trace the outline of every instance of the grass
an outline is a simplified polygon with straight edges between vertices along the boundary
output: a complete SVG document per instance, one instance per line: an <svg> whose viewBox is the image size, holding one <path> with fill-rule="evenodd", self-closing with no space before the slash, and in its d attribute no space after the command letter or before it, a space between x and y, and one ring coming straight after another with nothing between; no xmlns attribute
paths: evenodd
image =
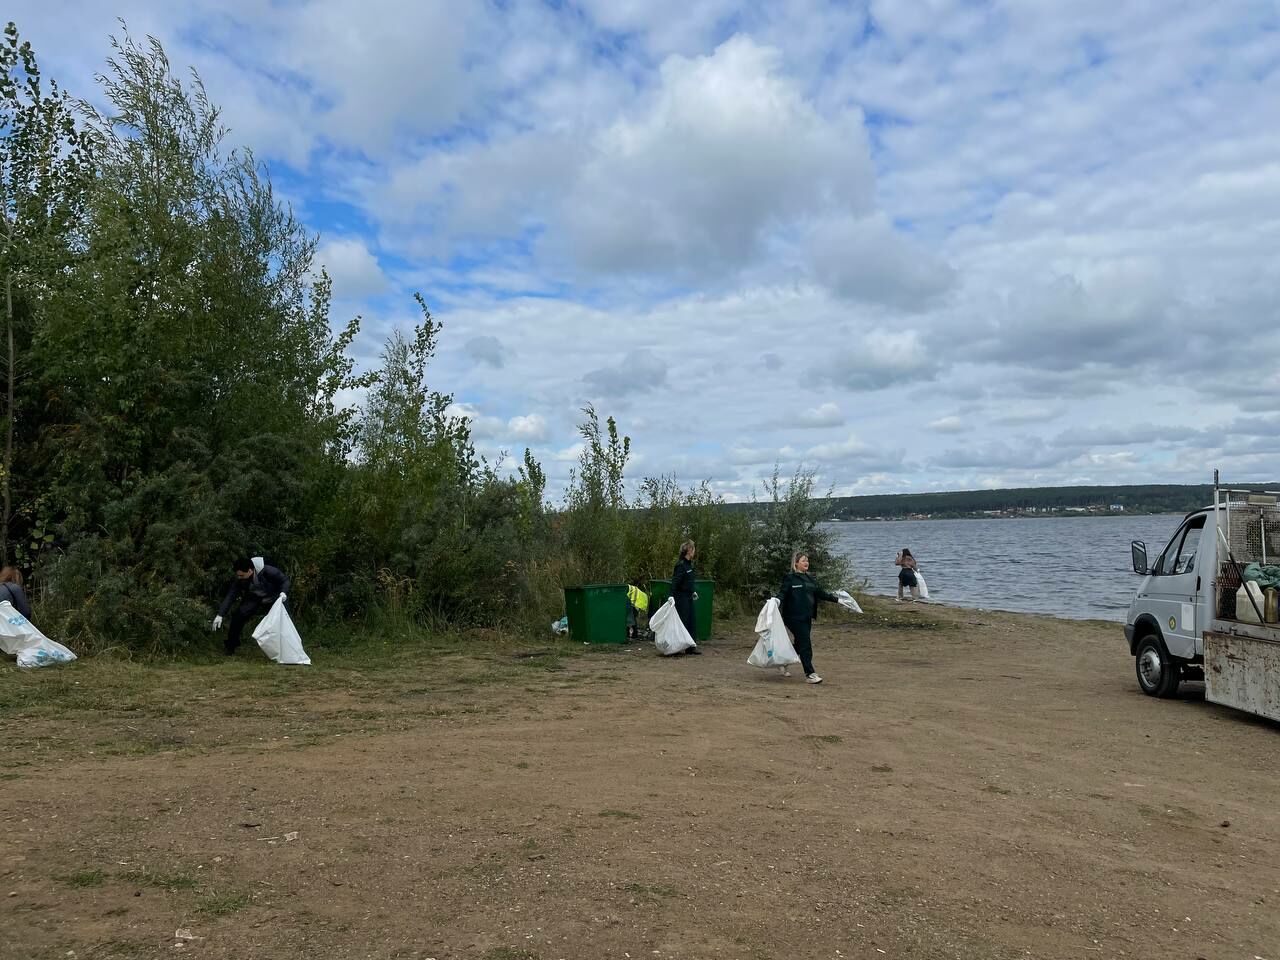
<svg viewBox="0 0 1280 960"><path fill-rule="evenodd" d="M54 877L62 882L77 888L85 888L102 886L106 880L106 874L100 869L83 870L67 875Z"/></svg>
<svg viewBox="0 0 1280 960"><path fill-rule="evenodd" d="M805 735L802 739L831 744L837 744L843 742L843 737L832 734L826 735Z"/></svg>
<svg viewBox="0 0 1280 960"><path fill-rule="evenodd" d="M17 729L40 730L39 740L10 737L0 745L0 780L18 780L30 772L4 772L62 761L152 754L163 751L200 752L253 745L262 737L263 724L253 720L272 718L273 738L301 745L331 733L373 732L407 722L455 714L434 705L433 699L460 688L473 690L471 714L481 717L497 708L494 692L506 686L534 686L574 678L563 673L570 659L584 655L582 648L567 641L500 632L434 633L420 630L410 635L396 633L393 638L368 636L343 645L316 644L313 667L283 667L269 662L251 645L231 659L205 653L169 660L130 660L109 654L87 657L64 667L35 671L0 670L0 722L23 720ZM96 732L92 742L62 733L91 727ZM212 714L228 718L226 723L210 724L202 721Z"/></svg>
<svg viewBox="0 0 1280 960"><path fill-rule="evenodd" d="M197 911L209 916L225 916L236 912L248 905L250 898L246 893L228 893L212 894L201 899L197 905Z"/></svg>
<svg viewBox="0 0 1280 960"><path fill-rule="evenodd" d="M135 870L120 873L116 875L118 879L139 886L151 887L172 890L187 890L196 888L196 881L194 877L185 873L156 873L143 870Z"/></svg>
<svg viewBox="0 0 1280 960"><path fill-rule="evenodd" d="M642 820L641 816L631 812L614 809L607 809L599 811L598 816L608 818L631 820Z"/></svg>

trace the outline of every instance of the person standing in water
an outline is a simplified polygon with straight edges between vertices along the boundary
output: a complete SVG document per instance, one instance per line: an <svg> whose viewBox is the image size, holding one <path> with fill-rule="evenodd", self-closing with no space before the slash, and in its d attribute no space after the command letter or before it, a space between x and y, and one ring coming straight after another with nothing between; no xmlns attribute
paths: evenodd
<svg viewBox="0 0 1280 960"><path fill-rule="evenodd" d="M897 555L894 562L899 568L898 579L897 600L902 602L904 588L908 588L911 593L911 599L913 603L919 596L919 591L916 573L917 566L916 561L909 549L904 547Z"/></svg>

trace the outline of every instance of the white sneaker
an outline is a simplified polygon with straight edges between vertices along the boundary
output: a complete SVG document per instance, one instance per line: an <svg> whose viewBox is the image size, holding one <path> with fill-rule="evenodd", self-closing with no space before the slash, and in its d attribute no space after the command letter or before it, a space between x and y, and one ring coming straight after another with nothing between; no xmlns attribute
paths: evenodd
<svg viewBox="0 0 1280 960"><path fill-rule="evenodd" d="M779 668L781 676L787 678L791 677L791 673L786 665Z"/></svg>
<svg viewBox="0 0 1280 960"><path fill-rule="evenodd" d="M806 681L811 684L819 684L823 682L823 680L820 676L815 673L807 674Z"/></svg>

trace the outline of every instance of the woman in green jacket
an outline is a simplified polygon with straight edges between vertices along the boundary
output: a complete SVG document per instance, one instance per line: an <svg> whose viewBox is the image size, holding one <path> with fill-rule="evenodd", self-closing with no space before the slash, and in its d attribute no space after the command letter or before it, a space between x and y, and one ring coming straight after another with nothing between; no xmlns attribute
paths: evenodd
<svg viewBox="0 0 1280 960"><path fill-rule="evenodd" d="M816 604L819 599L837 604L838 599L835 595L821 588L809 572L809 559L807 553L799 552L793 555L791 572L784 578L779 593L780 611L784 624L793 636L795 650L800 659L808 683L815 684L821 683L822 679L814 670L812 659L811 632L812 623L816 616Z"/></svg>

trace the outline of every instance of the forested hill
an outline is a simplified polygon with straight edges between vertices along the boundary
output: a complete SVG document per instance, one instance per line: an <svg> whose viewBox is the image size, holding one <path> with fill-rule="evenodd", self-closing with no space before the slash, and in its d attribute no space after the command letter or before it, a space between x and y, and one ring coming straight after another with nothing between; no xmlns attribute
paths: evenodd
<svg viewBox="0 0 1280 960"><path fill-rule="evenodd" d="M1006 516L1090 513L1185 513L1201 507L1212 501L1212 485L1156 485L1090 486L1050 487L839 497L827 501L829 518L847 520L880 518ZM1276 484L1237 484L1241 486L1276 488Z"/></svg>

